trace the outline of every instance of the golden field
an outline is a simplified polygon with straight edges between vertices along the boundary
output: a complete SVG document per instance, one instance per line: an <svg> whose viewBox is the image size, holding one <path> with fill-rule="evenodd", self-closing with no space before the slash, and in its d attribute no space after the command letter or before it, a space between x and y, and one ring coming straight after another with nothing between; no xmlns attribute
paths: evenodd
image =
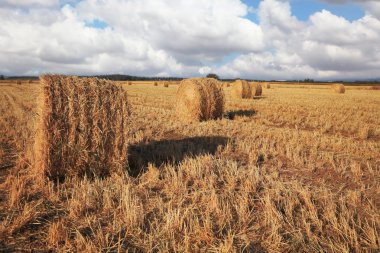
<svg viewBox="0 0 380 253"><path fill-rule="evenodd" d="M30 176L30 159L34 152L32 143L35 137L36 105L40 90L38 83L25 83L21 84L1 82L0 87L0 251L49 250L60 252L230 252L375 252L380 250L380 92L368 88L346 86L346 94L336 94L327 85L291 84L272 84L270 89L263 89L262 97L249 100L231 99L230 87L224 88L226 99L226 111L223 119L198 123L181 123L175 113L175 96L178 84L171 82L167 88L161 82L156 86L151 82L118 82L128 94L131 111L128 154L129 168L125 175L91 179L69 178L61 182L41 182Z"/></svg>

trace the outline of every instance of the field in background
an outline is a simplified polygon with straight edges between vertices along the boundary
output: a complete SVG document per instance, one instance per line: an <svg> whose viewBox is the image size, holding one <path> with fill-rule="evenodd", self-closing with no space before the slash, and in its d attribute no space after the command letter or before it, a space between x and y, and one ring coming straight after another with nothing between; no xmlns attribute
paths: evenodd
<svg viewBox="0 0 380 253"><path fill-rule="evenodd" d="M36 99L39 93L37 84L18 84L1 82L0 90L0 250L51 249L81 251L124 251L128 249L139 251L197 251L201 249L218 252L245 251L298 251L314 252L323 250L333 252L379 250L380 208L380 93L367 87L346 87L346 94L334 94L327 85L302 85L272 84L270 89L263 89L263 97L252 100L232 100L229 95L230 88L225 88L227 101L225 117L221 120L199 123L185 124L178 121L173 111L177 85L171 83L168 88L159 82L157 87L150 82L119 83L128 93L132 109L129 154L129 178L109 178L84 181L73 179L58 184L38 185L28 178L29 157L34 153L29 147L34 134L33 124L36 113Z"/></svg>

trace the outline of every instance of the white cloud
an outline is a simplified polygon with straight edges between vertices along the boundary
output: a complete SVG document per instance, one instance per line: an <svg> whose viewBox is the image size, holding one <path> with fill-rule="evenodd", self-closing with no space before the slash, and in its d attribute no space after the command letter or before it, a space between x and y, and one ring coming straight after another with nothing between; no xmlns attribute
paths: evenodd
<svg viewBox="0 0 380 253"><path fill-rule="evenodd" d="M59 0L2 0L2 3L0 3L4 6L23 7L39 6L43 6L48 7L56 6L59 4Z"/></svg>
<svg viewBox="0 0 380 253"><path fill-rule="evenodd" d="M364 1L360 4L367 10L365 16L357 20L349 21L326 10L319 11L310 16L308 21L300 21L292 14L290 2L285 0L263 0L255 12L259 19L258 25L245 16L253 10L238 0L138 0L84 0L79 2L68 0L5 0L0 7L0 74L38 74L42 72L53 72L79 74L112 73L121 73L139 75L168 75L183 76L204 75L215 71L220 77L240 77L266 79L331 78L375 78L380 67L380 38L379 3L374 1ZM96 27L95 20L103 22L106 26ZM235 59L225 62L232 55L236 55ZM61 6L68 2L76 4ZM329 1L339 3L344 1Z"/></svg>
<svg viewBox="0 0 380 253"><path fill-rule="evenodd" d="M251 53L239 56L232 62L220 68L219 71L226 73L232 77L242 76L247 78L272 79L322 78L334 79L369 78L378 78L380 66L380 21L369 14L358 20L351 22L342 17L337 16L325 10L313 14L307 22L302 22L291 14L289 1L263 0L260 5L258 11L262 28L269 48L263 53Z"/></svg>

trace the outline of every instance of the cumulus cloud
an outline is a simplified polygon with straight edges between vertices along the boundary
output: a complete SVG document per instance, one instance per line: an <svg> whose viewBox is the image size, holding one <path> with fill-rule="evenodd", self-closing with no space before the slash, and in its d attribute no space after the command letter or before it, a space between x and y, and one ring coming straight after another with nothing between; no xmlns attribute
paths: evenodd
<svg viewBox="0 0 380 253"><path fill-rule="evenodd" d="M342 17L337 16L326 10L314 13L307 22L303 22L291 15L289 1L264 0L260 4L258 11L262 28L269 47L264 53L251 53L239 56L233 61L221 67L220 71L236 77L240 75L247 78L272 79L300 79L309 77L321 79L336 79L379 78L378 69L380 69L380 20L367 13L363 18L351 22Z"/></svg>
<svg viewBox="0 0 380 253"><path fill-rule="evenodd" d="M363 8L368 9L364 17L353 21L349 21L326 10L322 10L312 14L308 21L302 21L292 14L290 2L285 0L262 0L256 12L259 24L247 18L250 8L239 0L159 0L107 0L60 1L56 0L5 0L0 9L0 68L3 74L21 74L25 75L49 72L76 74L122 73L137 75L168 76L185 76L204 75L210 72L215 72L222 77L240 77L264 79L291 79L314 78L334 79L347 78L375 78L380 67L380 22L376 12L377 3L373 1L362 1ZM344 1L329 1L337 3Z"/></svg>

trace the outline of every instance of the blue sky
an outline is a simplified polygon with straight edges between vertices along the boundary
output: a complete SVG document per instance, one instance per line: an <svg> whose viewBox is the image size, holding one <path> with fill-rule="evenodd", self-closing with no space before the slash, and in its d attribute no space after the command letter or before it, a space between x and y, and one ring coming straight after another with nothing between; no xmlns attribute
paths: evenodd
<svg viewBox="0 0 380 253"><path fill-rule="evenodd" d="M339 4L332 4L324 2L317 0L292 0L291 3L292 13L299 19L305 21L309 20L309 16L316 12L320 11L324 9L328 10L334 14L345 18L351 21L358 19L364 16L364 9L358 4L353 2L349 3ZM251 7L257 9L261 1L262 0L242 0L246 5ZM259 22L257 15L253 13L249 13L248 18L255 22Z"/></svg>

